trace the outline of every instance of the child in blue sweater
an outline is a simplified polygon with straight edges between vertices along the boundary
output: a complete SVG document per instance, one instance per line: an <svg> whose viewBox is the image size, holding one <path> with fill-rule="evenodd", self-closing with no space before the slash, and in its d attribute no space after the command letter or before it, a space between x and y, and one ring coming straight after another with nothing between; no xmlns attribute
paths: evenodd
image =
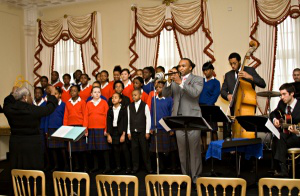
<svg viewBox="0 0 300 196"><path fill-rule="evenodd" d="M151 111L151 128L150 132L152 135L151 137L150 152L156 153L155 129L154 120L154 98L156 99L156 114L157 136L157 148L159 155L159 159L160 171L163 171L165 167L163 163L165 162L165 158L169 156L170 157L169 161L172 171L172 173L175 173L176 167L176 154L177 146L174 131L167 132L160 124L159 121L162 118L167 116L171 116L173 104L173 101L171 97L163 97L162 94L162 90L166 82L162 81L158 81L156 88L156 91L158 95L154 97L152 98Z"/></svg>
<svg viewBox="0 0 300 196"><path fill-rule="evenodd" d="M55 97L59 100L58 105L58 106L53 113L46 117L45 125L45 129L49 130L48 131L48 136L51 137L51 135L59 128L63 125L64 114L65 108L65 103L61 101L62 90L60 87L56 87L55 90ZM58 152L62 152L61 153L64 163L64 170L67 171L69 170L66 153L66 145L64 141L54 139L50 138L49 141L48 142L48 146L50 150L53 157L54 165L53 171L58 169Z"/></svg>

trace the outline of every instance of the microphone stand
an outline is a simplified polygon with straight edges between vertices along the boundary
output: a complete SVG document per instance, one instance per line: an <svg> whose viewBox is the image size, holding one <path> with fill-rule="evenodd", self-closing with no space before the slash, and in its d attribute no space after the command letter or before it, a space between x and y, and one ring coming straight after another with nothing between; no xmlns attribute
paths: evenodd
<svg viewBox="0 0 300 196"><path fill-rule="evenodd" d="M160 78L155 78L154 81L153 89L154 93L153 111L154 119L155 136L155 145L156 157L157 171L157 175L159 175L159 157L158 152L157 135L158 131L157 126L157 109L156 98L156 94L155 81L159 79ZM160 193L159 182L157 182L158 188L157 187L158 192L158 196L160 196Z"/></svg>

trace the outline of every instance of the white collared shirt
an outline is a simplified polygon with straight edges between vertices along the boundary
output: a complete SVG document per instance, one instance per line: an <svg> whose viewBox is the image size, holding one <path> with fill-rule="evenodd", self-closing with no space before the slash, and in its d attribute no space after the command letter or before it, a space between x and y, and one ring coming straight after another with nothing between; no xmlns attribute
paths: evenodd
<svg viewBox="0 0 300 196"><path fill-rule="evenodd" d="M212 80L216 78L213 76L209 79ZM205 78L205 82L210 81L208 80L207 80L206 76Z"/></svg>
<svg viewBox="0 0 300 196"><path fill-rule="evenodd" d="M81 101L81 98L79 96L76 101L73 101L71 97L69 100L69 101L73 106L77 104L77 103Z"/></svg>
<svg viewBox="0 0 300 196"><path fill-rule="evenodd" d="M101 89L105 88L109 83L107 82L103 85L101 85Z"/></svg>
<svg viewBox="0 0 300 196"><path fill-rule="evenodd" d="M238 77L238 72L237 74L235 70L235 79L239 78ZM241 65L238 71L239 72L240 72L242 67Z"/></svg>
<svg viewBox="0 0 300 196"><path fill-rule="evenodd" d="M63 100L59 99L58 104L59 105L61 105L62 101Z"/></svg>
<svg viewBox="0 0 300 196"><path fill-rule="evenodd" d="M150 133L151 123L151 116L149 108L147 104L145 106L146 125L146 133ZM130 131L130 110L128 105L127 109L128 113L128 128L127 132L128 134L132 133ZM137 112L141 102L141 100L138 101L134 103L136 111ZM135 130L136 132L138 131L136 130Z"/></svg>
<svg viewBox="0 0 300 196"><path fill-rule="evenodd" d="M46 101L42 98L40 102L37 104L35 100L33 100L33 104L36 106L39 106L44 102Z"/></svg>
<svg viewBox="0 0 300 196"><path fill-rule="evenodd" d="M68 85L70 86L66 89L64 85L62 87L63 90L68 91L69 91L72 86L73 85Z"/></svg>
<svg viewBox="0 0 300 196"><path fill-rule="evenodd" d="M58 80L53 84L50 85L54 86L61 81L59 80Z"/></svg>
<svg viewBox="0 0 300 196"><path fill-rule="evenodd" d="M165 97L161 97L161 98L157 95L156 94L156 99L162 100L160 99L165 99Z"/></svg>
<svg viewBox="0 0 300 196"><path fill-rule="evenodd" d="M117 107L113 106L113 109L112 107L113 111L114 118L113 121L113 127L117 127L119 125L117 125L119 113L121 108L121 104Z"/></svg>
<svg viewBox="0 0 300 196"><path fill-rule="evenodd" d="M294 97L294 101L289 105L291 107L291 111L292 113L296 105L297 101L296 97L295 99ZM287 107L289 106L287 105L286 108L285 112L287 113L288 111Z"/></svg>
<svg viewBox="0 0 300 196"><path fill-rule="evenodd" d="M129 79L126 85L124 83L124 89L129 85L131 85L132 81L131 83L131 79L130 81Z"/></svg>
<svg viewBox="0 0 300 196"><path fill-rule="evenodd" d="M153 82L153 79L150 79L148 82L144 81L144 85L146 85L150 83L151 82Z"/></svg>
<svg viewBox="0 0 300 196"><path fill-rule="evenodd" d="M93 98L91 101L94 105L95 106L96 106L100 103L101 99L100 97L99 99L95 101Z"/></svg>
<svg viewBox="0 0 300 196"><path fill-rule="evenodd" d="M80 86L80 90L82 91L89 87L90 85L91 84L87 84L87 86L83 88L82 87L82 83Z"/></svg>

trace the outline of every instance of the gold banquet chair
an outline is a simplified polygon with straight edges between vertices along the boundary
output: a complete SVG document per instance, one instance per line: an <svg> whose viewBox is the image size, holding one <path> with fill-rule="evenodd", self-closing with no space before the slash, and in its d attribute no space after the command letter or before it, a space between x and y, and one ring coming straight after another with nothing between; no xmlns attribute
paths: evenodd
<svg viewBox="0 0 300 196"><path fill-rule="evenodd" d="M239 186L241 186L241 196L245 196L246 194L246 184L247 184L245 180L240 178L227 178L209 177L201 177L197 179L196 184L197 188L197 192L198 196L200 196L202 195L202 191L201 186L202 184L205 188L206 195L212 195L210 194L209 193L208 186L211 185L213 189L213 194L216 196L217 194L217 186L222 186L223 190L223 194L224 196L227 195L226 192L226 188L230 186L233 188L232 191L232 195L235 195L236 193L236 188Z"/></svg>
<svg viewBox="0 0 300 196"><path fill-rule="evenodd" d="M53 180L54 190L55 196L61 196L66 195L64 196L75 195L80 196L82 184L83 181L85 181L85 195L88 196L90 195L90 179L88 174L87 173L77 172L64 172L56 171L54 172L53 173ZM74 188L76 188L76 186L74 186L76 181L77 181L77 189L78 190L74 191ZM69 186L67 185L70 184Z"/></svg>
<svg viewBox="0 0 300 196"><path fill-rule="evenodd" d="M300 179L288 179L270 178L261 178L259 181L259 196L263 196L264 194L263 186L267 186L269 195L272 196L272 189L273 187L277 187L278 189L278 193L274 193L274 195L282 195L282 189L283 187L287 187L288 189L288 194L289 196L292 195L291 192L293 188L297 188L299 192L298 191L298 195L300 195Z"/></svg>
<svg viewBox="0 0 300 196"><path fill-rule="evenodd" d="M120 196L121 196L121 190L120 186L125 183L126 188L125 189L126 192L125 193L126 196L131 195L133 195L128 193L129 191L128 187L130 183L133 183L134 185L134 196L138 196L138 189L139 185L138 183L138 179L136 176L122 175L97 175L96 178L97 191L99 196L103 195L102 194L101 185L105 196L109 195L111 196L115 195L113 193L113 188L112 186L114 181L117 185L117 195ZM105 184L108 183L109 187L110 188L106 188Z"/></svg>
<svg viewBox="0 0 300 196"><path fill-rule="evenodd" d="M45 193L45 175L42 171L34 170L25 170L13 169L11 172L12 176L13 186L14 191L14 195L18 196L19 195L34 195L36 196L37 194L37 186L40 187L41 187L41 195L43 196L47 195ZM37 179L40 178L41 178L41 186L38 186L37 183ZM32 179L33 177L33 184L30 184L30 179ZM31 193L31 189L33 185L33 194ZM26 180L23 179L26 178Z"/></svg>
<svg viewBox="0 0 300 196"><path fill-rule="evenodd" d="M295 179L295 160L300 157L300 148L290 148L288 149L288 153L291 157L289 160L293 161L292 162L293 175L293 179Z"/></svg>
<svg viewBox="0 0 300 196"><path fill-rule="evenodd" d="M188 195L187 196L191 195L191 179L189 176L185 175L147 175L145 178L147 196L151 196L150 183L152 184L153 190L154 195L157 196L158 194L158 191L160 191L160 193L159 195L164 196L165 194L164 183L166 182L168 185L169 194L167 195L175 195L173 194L172 193L172 185L173 183L177 183L177 194L178 196L181 194L181 190L180 185L185 182L186 184L187 185L185 194L182 195Z"/></svg>

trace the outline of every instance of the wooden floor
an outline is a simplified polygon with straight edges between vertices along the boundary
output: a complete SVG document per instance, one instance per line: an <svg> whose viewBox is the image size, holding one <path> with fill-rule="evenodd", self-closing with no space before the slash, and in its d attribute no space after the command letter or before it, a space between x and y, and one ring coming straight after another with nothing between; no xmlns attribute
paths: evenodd
<svg viewBox="0 0 300 196"><path fill-rule="evenodd" d="M216 172L221 177L236 177L235 162L235 155L231 155L230 153L223 154L223 160L214 160L214 168ZM240 177L245 179L248 185L254 184L247 189L247 195L258 195L258 190L257 186L255 182L255 172L252 171L253 160L251 161L241 160L241 173ZM11 178L9 168L9 161L0 161L0 169L5 169L0 174L0 195L9 195L12 190ZM271 166L270 156L270 152L264 152L264 158L258 161L258 179L264 177L272 177L268 172ZM145 184L144 180L146 175L147 175L144 169L141 169L136 175L139 179L139 195L146 195L145 188ZM47 195L54 195L53 191L52 172L46 172L46 185ZM211 161L210 159L206 161L203 158L203 171L202 176L206 176L210 173L211 167ZM91 195L97 195L95 180L95 177L99 172L90 174L91 184ZM192 190L192 195L197 195L195 190ZM117 174L125 174L125 170ZM297 176L299 179L299 166ZM168 171L164 172L168 174Z"/></svg>

